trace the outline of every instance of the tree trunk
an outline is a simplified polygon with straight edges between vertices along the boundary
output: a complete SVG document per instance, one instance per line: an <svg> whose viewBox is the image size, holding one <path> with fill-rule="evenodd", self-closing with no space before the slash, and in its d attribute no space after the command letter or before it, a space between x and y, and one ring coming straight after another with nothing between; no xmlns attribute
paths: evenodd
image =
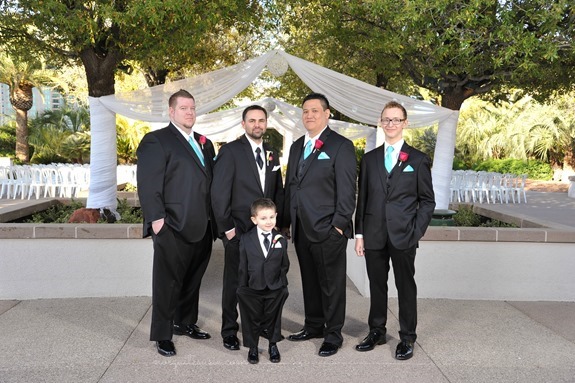
<svg viewBox="0 0 575 383"><path fill-rule="evenodd" d="M441 99L441 106L453 110L459 111L463 103L466 99L471 96L465 94L467 93L461 90L463 89L455 88L448 88L445 93L442 94Z"/></svg>
<svg viewBox="0 0 575 383"><path fill-rule="evenodd" d="M91 135L90 168L91 173L88 198L86 208L106 208L115 211L117 207L116 190L116 175L117 155L116 144L110 145L116 137L115 114L107 109L101 104L100 97L115 94L115 72L123 56L117 48L112 47L103 53L92 47L86 49L79 54L84 65L87 77L88 89L89 94Z"/></svg>
<svg viewBox="0 0 575 383"><path fill-rule="evenodd" d="M15 150L16 158L21 161L25 163L29 162L29 153L28 134L27 115L27 111L25 110L14 108L16 112L16 146Z"/></svg>
<svg viewBox="0 0 575 383"><path fill-rule="evenodd" d="M113 48L103 55L97 53L93 47L86 49L80 53L80 57L85 69L87 78L89 96L94 97L98 97L115 94L115 72L118 65L122 61L122 56L118 50Z"/></svg>

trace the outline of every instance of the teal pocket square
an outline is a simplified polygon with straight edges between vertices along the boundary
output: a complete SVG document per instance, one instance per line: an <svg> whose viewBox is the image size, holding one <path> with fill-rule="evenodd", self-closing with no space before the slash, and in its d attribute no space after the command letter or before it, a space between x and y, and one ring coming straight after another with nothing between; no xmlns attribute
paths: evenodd
<svg viewBox="0 0 575 383"><path fill-rule="evenodd" d="M403 171L404 172L414 172L414 170L411 165L407 165Z"/></svg>
<svg viewBox="0 0 575 383"><path fill-rule="evenodd" d="M330 159L330 157L326 154L328 153L322 152L318 155L317 159L318 158L319 160Z"/></svg>

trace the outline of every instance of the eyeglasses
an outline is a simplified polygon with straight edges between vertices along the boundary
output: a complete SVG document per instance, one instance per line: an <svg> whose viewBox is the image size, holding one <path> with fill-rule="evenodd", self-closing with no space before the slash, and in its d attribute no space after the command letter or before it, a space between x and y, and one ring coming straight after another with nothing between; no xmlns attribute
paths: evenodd
<svg viewBox="0 0 575 383"><path fill-rule="evenodd" d="M395 118L391 119L385 118L387 119L380 119L380 121L383 127L384 126L390 124L390 123L395 126L399 125L401 123L407 119L403 119Z"/></svg>

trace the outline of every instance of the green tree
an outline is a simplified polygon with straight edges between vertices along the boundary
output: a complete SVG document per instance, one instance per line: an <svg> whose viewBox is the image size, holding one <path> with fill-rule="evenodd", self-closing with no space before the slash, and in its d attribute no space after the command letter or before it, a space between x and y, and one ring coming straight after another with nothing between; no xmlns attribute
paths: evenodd
<svg viewBox="0 0 575 383"><path fill-rule="evenodd" d="M384 0L349 2L314 0L307 1L294 0L287 10L284 24L288 37L285 45L309 58L375 85L404 93L409 84L399 85L409 79L415 85L434 91L439 95L441 105L458 111L464 101L473 96L489 93L494 97L505 91L504 85L509 84L545 97L553 91L572 89L575 79L572 69L575 59L573 47L575 13L573 2L566 0L525 0L515 1L465 0L421 0L392 2Z"/></svg>
<svg viewBox="0 0 575 383"><path fill-rule="evenodd" d="M396 92L417 96L419 87L433 91L439 103L444 107L458 111L466 99L481 95L496 98L513 86L542 98L554 93L573 89L575 82L575 52L573 45L575 11L571 0L466 0L356 1L292 0L287 4L282 27L285 32L284 46L295 54L377 86ZM452 126L455 121L450 121L438 130L433 172L441 177L434 177L437 208L448 207L449 182L454 146L455 132Z"/></svg>
<svg viewBox="0 0 575 383"><path fill-rule="evenodd" d="M196 49L203 44L204 37L222 23L233 21L231 28L242 23L258 25L268 1L202 0L107 0L85 1L53 0L3 0L0 4L0 40L12 47L25 46L30 52L46 54L55 63L81 62L85 69L89 96L95 98L115 94L115 72L120 71L130 72L134 61L144 68L171 69L171 63L194 63ZM91 165L98 171L108 165L110 159L91 159Z"/></svg>
<svg viewBox="0 0 575 383"><path fill-rule="evenodd" d="M32 162L42 163L59 162L70 162L83 163L88 160L90 149L90 138L89 134L90 126L89 114L87 108L72 108L67 105L62 108L54 110L48 110L30 121L30 135L29 142L34 148L34 154L31 159Z"/></svg>
<svg viewBox="0 0 575 383"><path fill-rule="evenodd" d="M118 159L120 163L137 163L136 151L139 143L143 137L150 129L147 123L139 121L132 121L120 116L116 117L117 134L118 132L117 144Z"/></svg>
<svg viewBox="0 0 575 383"><path fill-rule="evenodd" d="M514 158L523 160L532 159L548 162L556 169L562 169L566 174L572 171L573 163L573 149L575 141L575 113L572 106L574 100L572 95L555 98L545 103L541 103L529 96L521 96L521 92L517 92L506 101L501 101L495 104L484 100L470 100L463 109L461 114L458 132L458 144L459 154L469 165L490 159Z"/></svg>
<svg viewBox="0 0 575 383"><path fill-rule="evenodd" d="M53 83L54 77L45 67L44 63L40 60L15 56L10 56L5 53L0 53L0 82L8 85L9 89L9 99L12 106L16 112L16 141L15 154L17 159L23 162L28 162L30 158L30 152L28 138L29 133L28 128L28 111L33 107L33 88Z"/></svg>

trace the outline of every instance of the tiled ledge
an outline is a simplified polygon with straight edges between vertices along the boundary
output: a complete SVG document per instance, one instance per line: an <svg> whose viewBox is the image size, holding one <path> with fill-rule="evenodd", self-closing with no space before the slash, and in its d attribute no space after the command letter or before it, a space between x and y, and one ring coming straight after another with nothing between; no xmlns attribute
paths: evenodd
<svg viewBox="0 0 575 383"><path fill-rule="evenodd" d="M422 241L463 241L486 242L527 242L560 243L575 243L575 230L570 230L543 228L502 228L480 227L429 227Z"/></svg>
<svg viewBox="0 0 575 383"><path fill-rule="evenodd" d="M24 224L0 223L0 239L102 239L142 239L142 225L138 224L34 224L28 223ZM575 230L567 230L543 228L493 228L455 227L433 226L428 229L422 241L459 241L482 242L532 242L565 243L575 243Z"/></svg>
<svg viewBox="0 0 575 383"><path fill-rule="evenodd" d="M0 223L0 239L50 239L48 238L56 239L142 239L142 234L143 230L141 224L41 224L25 223L21 224L7 223Z"/></svg>

